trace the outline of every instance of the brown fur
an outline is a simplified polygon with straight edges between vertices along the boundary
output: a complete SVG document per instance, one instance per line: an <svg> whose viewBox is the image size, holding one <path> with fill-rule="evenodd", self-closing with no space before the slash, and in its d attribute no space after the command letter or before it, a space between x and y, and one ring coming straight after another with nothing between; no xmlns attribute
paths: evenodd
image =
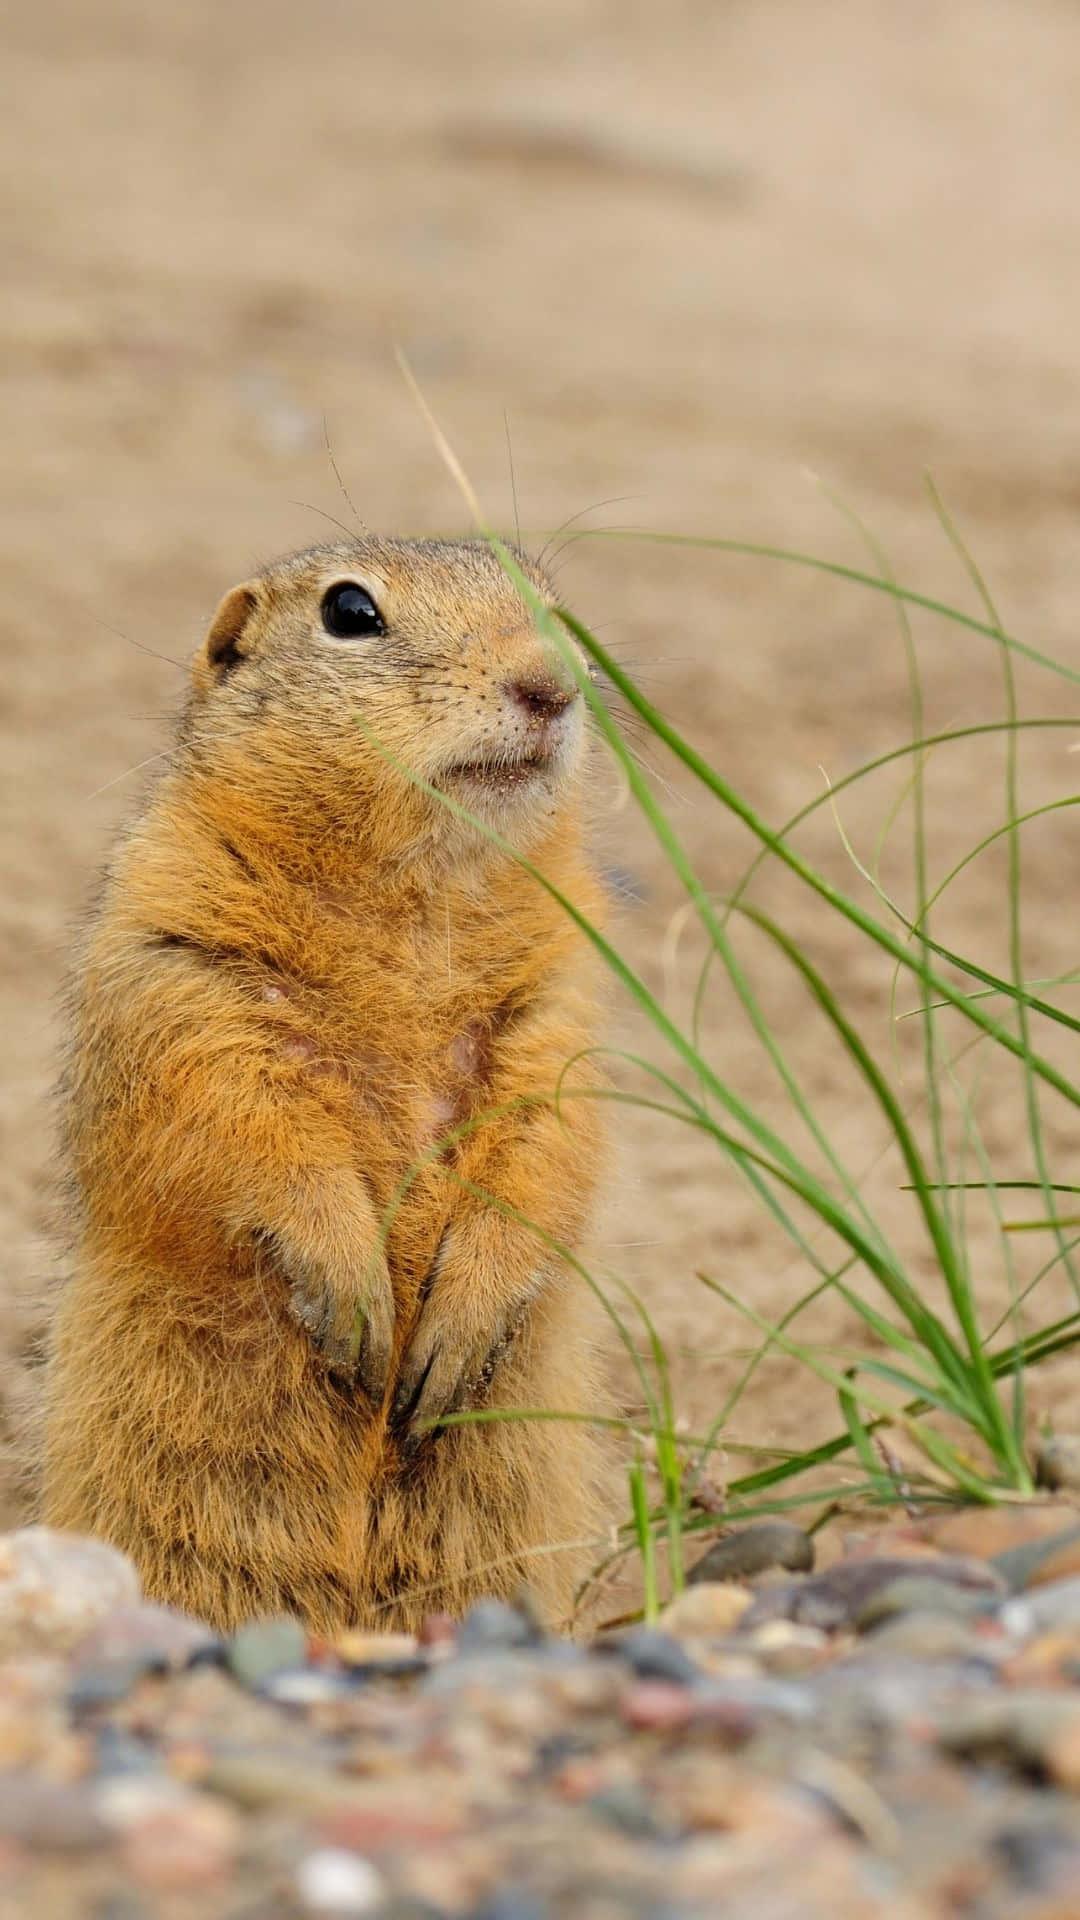
<svg viewBox="0 0 1080 1920"><path fill-rule="evenodd" d="M58 1307L48 1374L43 1513L49 1523L99 1534L133 1554L149 1592L227 1627L256 1614L290 1609L323 1632L361 1621L412 1626L426 1611L529 1585L553 1620L564 1617L594 1516L597 1453L586 1424L495 1420L434 1430L424 1423L465 1405L594 1412L598 1388L582 1326L584 1282L507 1208L570 1248L579 1246L600 1157L599 1103L568 1098L558 1113L529 1097L553 1093L566 1062L594 1041L595 968L587 942L554 900L511 858L408 780L402 765L473 807L594 918L602 903L581 846L582 701L547 719L513 688L569 690L568 670L542 638L498 560L484 544L363 540L286 559L226 597L199 655L175 750L143 814L116 849L76 974L65 1090L66 1139L79 1237L74 1271ZM387 634L340 641L322 630L321 595L339 579L361 581L384 612ZM424 1164L381 1233L401 1179L447 1130L494 1107L508 1109ZM586 1060L567 1085L597 1085Z"/></svg>

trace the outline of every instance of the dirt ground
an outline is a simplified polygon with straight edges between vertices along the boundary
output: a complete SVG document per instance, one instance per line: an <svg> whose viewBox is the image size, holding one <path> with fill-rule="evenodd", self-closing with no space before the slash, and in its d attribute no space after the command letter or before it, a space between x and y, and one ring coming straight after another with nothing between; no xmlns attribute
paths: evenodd
<svg viewBox="0 0 1080 1920"><path fill-rule="evenodd" d="M923 490L929 467L998 595L1003 619L1027 641L1080 667L1077 411L1080 293L1080 10L1065 0L671 0L528 0L370 9L341 0L44 2L6 12L2 73L3 682L5 785L0 1243L6 1251L4 1330L19 1361L30 1351L52 1269L49 1097L64 950L110 836L133 802L182 688L182 667L219 595L256 562L351 518L324 446L324 422L357 512L384 531L452 530L467 517L393 362L400 344L494 518L513 521L504 416L509 420L521 525L661 528L761 540L864 565L867 550L829 491L851 505L910 585L979 608ZM910 737L905 658L890 606L856 585L765 560L582 540L565 553L563 591L732 782L777 823L842 773ZM753 1200L704 1139L628 1107L619 1114L620 1166L597 1260L640 1288L674 1356L679 1403L695 1431L717 1411L748 1330L693 1277L703 1268L772 1318L807 1284ZM611 775L597 770L597 813L604 854L642 898L621 910L620 938L652 984L685 1010L695 964L675 885ZM874 1160L882 1130L788 969L744 936L769 1009L839 1147L861 1168ZM938 754L928 777L934 878L1002 820L1002 752L993 739ZM991 641L918 617L928 726L973 724L1002 714L1001 662ZM1039 820L1024 838L1027 969L1042 978L1072 966L1070 814ZM888 1055L888 973L796 887L767 887L878 1050ZM836 1409L814 1379L781 1358L769 1362L731 1429L736 1440L786 1445L833 1429ZM673 779L672 814L711 889L728 892L751 851L747 837L683 777ZM941 934L997 963L1007 954L1000 844L949 894ZM743 1021L719 994L706 1022L713 1064L775 1118L785 1105ZM981 1093L984 1134L1004 1173L1029 1170L1018 1082L989 1074ZM1022 803L1032 807L1074 786L1079 723L1024 745ZM845 825L866 859L904 775L895 769L842 803ZM832 876L868 900L825 809L799 842ZM1025 712L1080 715L1080 688L1025 671ZM1071 1404L1079 1362L1063 1360L1032 1385L1034 1414ZM882 1161L871 1188L901 1239L910 1233L897 1163ZM999 1262L976 1206L973 1259L989 1312L1000 1292ZM1048 1149L1069 1179L1076 1130L1067 1108L1046 1107ZM813 1340L843 1338L848 1321L835 1303L806 1324ZM616 1004L613 1037L646 1048L640 1024ZM910 902L909 868L899 853L884 872Z"/></svg>

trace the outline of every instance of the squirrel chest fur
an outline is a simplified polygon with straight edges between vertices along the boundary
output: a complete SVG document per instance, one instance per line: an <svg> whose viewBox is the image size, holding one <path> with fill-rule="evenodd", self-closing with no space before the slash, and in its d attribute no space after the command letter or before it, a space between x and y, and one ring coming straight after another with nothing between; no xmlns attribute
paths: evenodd
<svg viewBox="0 0 1080 1920"><path fill-rule="evenodd" d="M351 1624L413 1625L427 1612L528 1585L554 1620L565 1618L595 1519L596 1459L585 1416L598 1405L576 1256L602 1154L594 1065L596 966L581 930L513 854L516 850L594 921L602 903L582 845L583 711L574 677L486 544L362 540L296 555L226 595L199 653L175 748L145 810L116 850L73 980L63 1096L75 1253L55 1318L47 1377L44 1518L113 1541L137 1560L147 1592L227 1627L251 1615L290 1611L325 1633ZM489 1417L524 1412L569 1413L569 1421ZM551 600L543 575L520 561L537 593ZM439 1423L478 1408L485 1419Z"/></svg>

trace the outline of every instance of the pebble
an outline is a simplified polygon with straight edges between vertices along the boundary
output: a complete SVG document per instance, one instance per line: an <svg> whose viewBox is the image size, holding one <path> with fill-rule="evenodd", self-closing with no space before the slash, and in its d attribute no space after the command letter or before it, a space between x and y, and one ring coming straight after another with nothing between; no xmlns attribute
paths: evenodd
<svg viewBox="0 0 1080 1920"><path fill-rule="evenodd" d="M670 1602L661 1615L661 1629L677 1638L714 1635L723 1636L732 1633L754 1597L746 1587L737 1584L702 1580L699 1584L689 1587Z"/></svg>
<svg viewBox="0 0 1080 1920"><path fill-rule="evenodd" d="M1080 1526L1073 1526L1062 1532L1011 1547L993 1555L992 1564L1013 1591L1017 1591L1059 1581L1067 1576L1080 1575Z"/></svg>
<svg viewBox="0 0 1080 1920"><path fill-rule="evenodd" d="M1009 1686L1025 1686L1074 1685L1080 1682L1080 1632L1074 1630L1053 1630L1027 1638L1021 1646L1006 1657L1002 1666L1002 1676Z"/></svg>
<svg viewBox="0 0 1080 1920"><path fill-rule="evenodd" d="M372 1863L358 1855L341 1848L323 1848L308 1854L299 1864L295 1873L295 1888L302 1910L315 1914L364 1914L373 1911L383 1901L384 1887L380 1874Z"/></svg>
<svg viewBox="0 0 1080 1920"><path fill-rule="evenodd" d="M445 1650L453 1647L457 1640L457 1624L451 1616L444 1612L436 1612L425 1616L417 1635L419 1643L423 1648Z"/></svg>
<svg viewBox="0 0 1080 1920"><path fill-rule="evenodd" d="M1069 1489L1080 1489L1080 1435L1061 1435L1048 1436L1035 1448L1034 1461L1036 1484L1050 1490Z"/></svg>
<svg viewBox="0 0 1080 1920"><path fill-rule="evenodd" d="M138 1577L128 1557L102 1542L36 1525L0 1537L0 1657L12 1652L66 1651L78 1644L97 1621L117 1609L137 1605L140 1595Z"/></svg>
<svg viewBox="0 0 1080 1920"><path fill-rule="evenodd" d="M466 1614L458 1631L458 1647L463 1654L494 1648L513 1648L533 1646L543 1637L534 1621L524 1610L497 1600L488 1600L475 1603Z"/></svg>
<svg viewBox="0 0 1080 1920"><path fill-rule="evenodd" d="M353 1798L348 1783L331 1766L302 1762L275 1749L268 1754L256 1752L219 1753L210 1760L202 1775L202 1786L248 1809L280 1808L321 1813Z"/></svg>
<svg viewBox="0 0 1080 1920"><path fill-rule="evenodd" d="M989 1695L961 1703L950 1703L937 1718L936 1735L939 1743L951 1752L972 1755L1000 1752L1027 1766L1043 1766L1064 1785L1080 1788L1080 1695L1047 1689L1000 1690Z"/></svg>
<svg viewBox="0 0 1080 1920"><path fill-rule="evenodd" d="M179 1782L160 1772L138 1776L121 1775L108 1777L97 1784L93 1792L94 1804L102 1820L109 1829L122 1832L163 1811L172 1811L190 1791Z"/></svg>
<svg viewBox="0 0 1080 1920"><path fill-rule="evenodd" d="M46 1777L8 1773L0 1777L0 1838L16 1840L32 1851L67 1854L98 1848L108 1840L108 1831L100 1816L91 1787L81 1783L59 1783Z"/></svg>
<svg viewBox="0 0 1080 1920"><path fill-rule="evenodd" d="M239 1848L242 1831L238 1817L230 1807L204 1794L185 1792L172 1801L131 1820L123 1835L123 1861L127 1872L138 1885L157 1892L206 1892L227 1874Z"/></svg>
<svg viewBox="0 0 1080 1920"><path fill-rule="evenodd" d="M828 1630L853 1626L876 1595L895 1581L911 1576L911 1559L863 1557L839 1561L825 1571L802 1580L783 1581L761 1590L741 1620L742 1631L751 1631L767 1620L786 1618ZM984 1563L968 1557L936 1555L922 1562L922 1571L939 1583L950 1583L964 1589L991 1594L1004 1590L1003 1578Z"/></svg>
<svg viewBox="0 0 1080 1920"><path fill-rule="evenodd" d="M272 1672L261 1683L259 1690L264 1697L285 1706L302 1707L314 1706L349 1698L355 1693L355 1683L349 1675L332 1669L313 1667L295 1667Z"/></svg>
<svg viewBox="0 0 1080 1920"><path fill-rule="evenodd" d="M756 1725L769 1716L798 1723L812 1720L815 1712L815 1697L805 1684L764 1676L735 1676L722 1680L708 1680L697 1688L699 1716L715 1725L721 1724L728 1710L733 1715L751 1715Z"/></svg>
<svg viewBox="0 0 1080 1920"><path fill-rule="evenodd" d="M822 1629L783 1619L777 1619L765 1622L745 1637L754 1654L757 1663L770 1672L797 1673L815 1669L827 1655L828 1636Z"/></svg>
<svg viewBox="0 0 1080 1920"><path fill-rule="evenodd" d="M697 1711L695 1696L689 1687L662 1679L639 1679L627 1690L622 1703L623 1718L631 1728L655 1731L683 1730L693 1720Z"/></svg>
<svg viewBox="0 0 1080 1920"><path fill-rule="evenodd" d="M71 1711L77 1715L112 1705L124 1699L142 1677L147 1668L138 1660L116 1660L101 1664L86 1664L74 1671L66 1699Z"/></svg>
<svg viewBox="0 0 1080 1920"><path fill-rule="evenodd" d="M946 1615L959 1620L968 1620L982 1616L997 1605L998 1596L944 1581L931 1575L914 1572L898 1576L873 1592L862 1605L853 1610L852 1623L858 1631L863 1632L897 1616L914 1612Z"/></svg>
<svg viewBox="0 0 1080 1920"><path fill-rule="evenodd" d="M642 1679L671 1681L681 1684L690 1684L700 1677L701 1669L671 1634L650 1628L640 1627L623 1632L607 1644L627 1661L637 1676Z"/></svg>
<svg viewBox="0 0 1080 1920"><path fill-rule="evenodd" d="M875 1651L909 1655L928 1660L978 1658L991 1658L988 1644L977 1639L966 1620L939 1611L916 1608L886 1618L871 1634L871 1643Z"/></svg>
<svg viewBox="0 0 1080 1920"><path fill-rule="evenodd" d="M548 1903L540 1896L526 1888L510 1885L495 1890L474 1912L471 1920L548 1920L551 1910Z"/></svg>
<svg viewBox="0 0 1080 1920"><path fill-rule="evenodd" d="M1010 1632L1025 1635L1050 1628L1080 1627L1080 1576L1074 1575L1043 1584L1005 1602L1000 1615L1002 1623Z"/></svg>
<svg viewBox="0 0 1080 1920"><path fill-rule="evenodd" d="M401 1633L372 1633L352 1632L339 1637L334 1643L334 1651L342 1662L358 1675L406 1675L423 1671L428 1663L416 1635Z"/></svg>
<svg viewBox="0 0 1080 1920"><path fill-rule="evenodd" d="M118 1607L102 1615L73 1648L77 1664L100 1668L113 1662L134 1664L145 1670L162 1670L183 1667L194 1659L212 1656L223 1646L218 1637L202 1623L169 1607L144 1602L131 1606Z"/></svg>
<svg viewBox="0 0 1080 1920"><path fill-rule="evenodd" d="M271 1675L305 1665L308 1637L301 1623L290 1617L254 1621L240 1628L227 1643L226 1659L229 1670L244 1686L260 1687Z"/></svg>
<svg viewBox="0 0 1080 1920"><path fill-rule="evenodd" d="M794 1572L808 1572L813 1569L815 1558L814 1541L802 1529L785 1520L765 1520L741 1527L717 1541L687 1573L687 1583L745 1580L776 1566Z"/></svg>
<svg viewBox="0 0 1080 1920"><path fill-rule="evenodd" d="M672 1822L665 1819L638 1783L629 1780L613 1782L604 1787L586 1803L590 1811L625 1833L635 1837L666 1840L676 1837Z"/></svg>

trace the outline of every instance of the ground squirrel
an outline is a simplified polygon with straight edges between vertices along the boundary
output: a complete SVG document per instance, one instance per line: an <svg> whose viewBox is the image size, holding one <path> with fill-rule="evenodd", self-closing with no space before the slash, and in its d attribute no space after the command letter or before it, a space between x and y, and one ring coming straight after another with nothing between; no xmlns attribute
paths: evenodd
<svg viewBox="0 0 1080 1920"><path fill-rule="evenodd" d="M474 1406L594 1411L597 1379L582 1328L585 1283L551 1248L579 1247L602 1150L597 1099L542 1102L577 1055L567 1086L594 1086L595 959L574 921L520 864L407 776L418 776L483 818L595 921L602 897L582 846L583 703L568 663L541 633L499 556L485 543L362 538L289 557L226 594L199 652L174 747L142 813L114 852L74 976L63 1100L76 1251L57 1309L47 1374L43 1514L51 1524L98 1534L134 1556L148 1592L226 1628L251 1615L289 1611L324 1633L360 1622L411 1627L427 1612L528 1585L552 1620L565 1616L593 1516L597 1463L587 1422L489 1420L431 1429L439 1415ZM380 1236L403 1175L447 1132L494 1108L499 1114L426 1161ZM520 555L530 583L550 603L551 585Z"/></svg>

